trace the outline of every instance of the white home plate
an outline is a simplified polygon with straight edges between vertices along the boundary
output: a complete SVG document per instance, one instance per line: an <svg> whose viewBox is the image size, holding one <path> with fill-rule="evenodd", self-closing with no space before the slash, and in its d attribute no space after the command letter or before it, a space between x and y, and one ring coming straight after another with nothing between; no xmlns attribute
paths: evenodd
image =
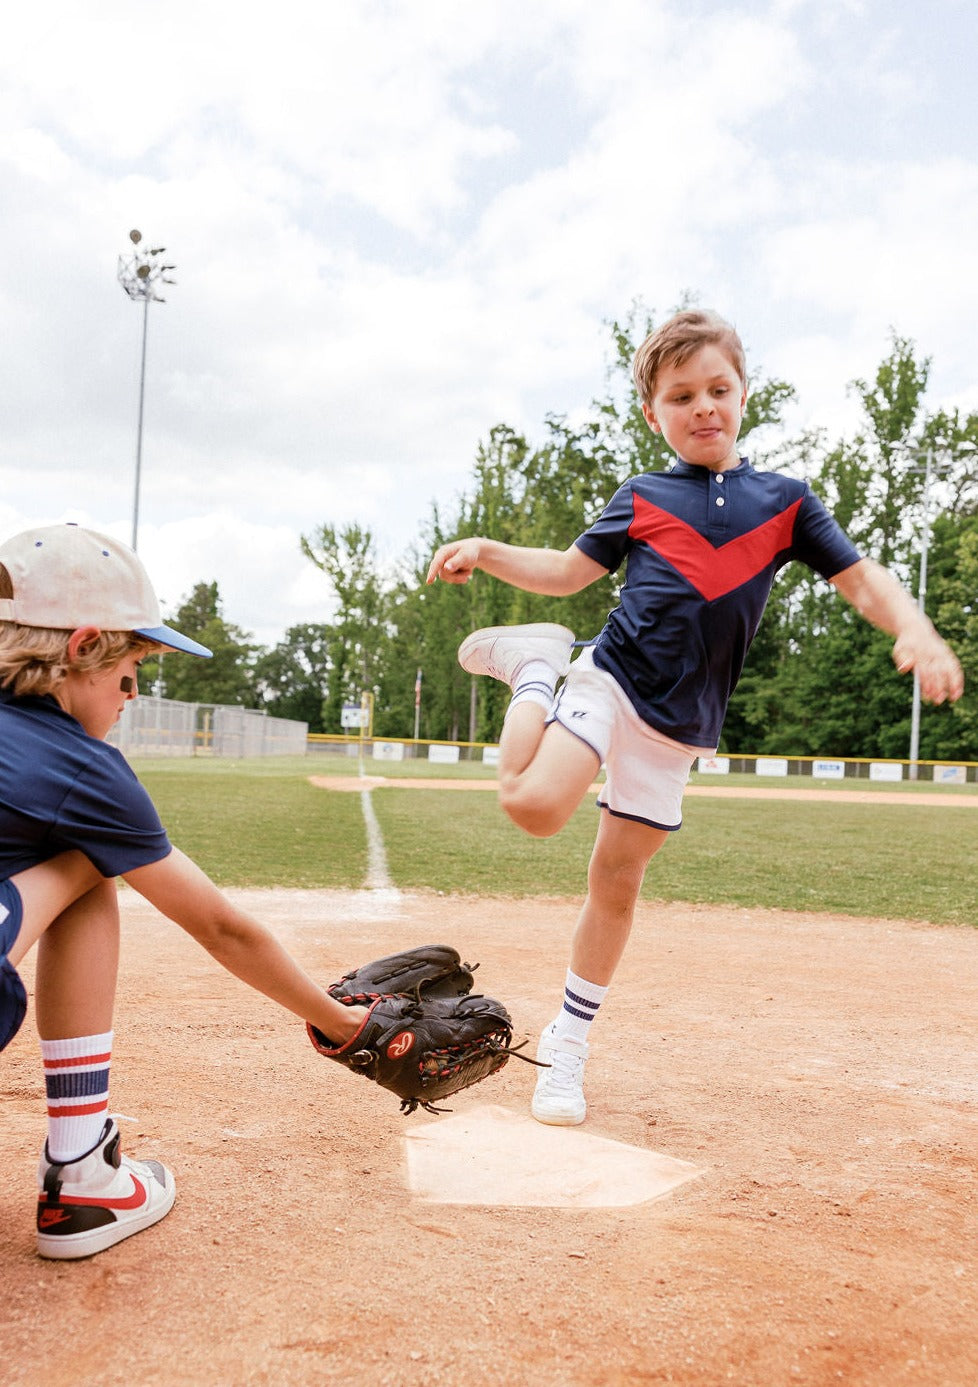
<svg viewBox="0 0 978 1387"><path fill-rule="evenodd" d="M428 1121L406 1130L405 1141L409 1189L419 1198L433 1203L557 1207L625 1206L654 1200L704 1172L688 1162L594 1135L579 1128L545 1126L499 1106L484 1106L436 1122Z"/></svg>

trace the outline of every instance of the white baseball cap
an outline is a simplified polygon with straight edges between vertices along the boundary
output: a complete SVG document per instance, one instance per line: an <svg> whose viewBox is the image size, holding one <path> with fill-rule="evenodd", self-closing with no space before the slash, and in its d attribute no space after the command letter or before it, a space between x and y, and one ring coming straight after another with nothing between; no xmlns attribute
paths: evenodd
<svg viewBox="0 0 978 1387"><path fill-rule="evenodd" d="M119 541L71 523L27 530L0 544L0 564L8 571L14 596L0 598L0 619L31 627L66 631L92 625L104 631L129 631L171 648L204 657L213 655L208 648L162 624L159 604L146 570L134 551Z"/></svg>

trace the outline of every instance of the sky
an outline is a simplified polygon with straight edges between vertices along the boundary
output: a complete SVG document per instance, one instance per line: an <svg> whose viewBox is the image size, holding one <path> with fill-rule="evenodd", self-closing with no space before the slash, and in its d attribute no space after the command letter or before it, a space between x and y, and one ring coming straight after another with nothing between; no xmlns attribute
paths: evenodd
<svg viewBox="0 0 978 1387"><path fill-rule="evenodd" d="M261 9L202 0L157 6L56 0L8 13L0 53L0 539L36 524L77 521L129 541L133 522L144 313L116 277L134 227L177 268L147 313L137 548L170 615L198 582L218 582L225 618L268 646L294 624L329 620L333 602L325 576L301 555L300 539L326 524L370 529L380 563L391 566L421 543L435 503L448 515L469 486L477 447L500 422L542 442L547 413L579 417L604 393L612 323L639 303L659 321L689 296L739 327L752 373L787 380L798 390L785 429L821 426L833 440L853 431L859 415L849 382L872 376L897 332L932 359L927 405L978 411L973 325L978 319L978 107L972 69L978 46L978 7L970 0L776 0L715 4L702 0L488 0L475 7L452 0L285 0Z"/></svg>

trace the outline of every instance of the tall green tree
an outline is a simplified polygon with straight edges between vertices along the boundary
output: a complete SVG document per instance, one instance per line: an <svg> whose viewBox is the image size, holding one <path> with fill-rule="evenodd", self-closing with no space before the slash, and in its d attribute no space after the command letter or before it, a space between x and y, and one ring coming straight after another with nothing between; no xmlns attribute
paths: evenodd
<svg viewBox="0 0 978 1387"><path fill-rule="evenodd" d="M252 641L250 634L224 619L218 583L197 583L169 621L175 628L212 650L212 658L206 659L180 654L164 654L162 661L151 659L144 662L141 681L144 688L154 688L159 680L166 697L180 701L250 707L258 705L254 677L254 662L259 648Z"/></svg>
<svg viewBox="0 0 978 1387"><path fill-rule="evenodd" d="M922 707L920 724L920 754L923 759L978 761L978 510L962 515L945 514L939 517L933 528L930 574L926 605L938 628L958 654L965 675L965 694L956 704L937 707Z"/></svg>
<svg viewBox="0 0 978 1387"><path fill-rule="evenodd" d="M360 704L363 693L375 694L383 659L383 652L388 636L385 595L371 531L353 523L340 529L324 523L309 535L300 537L302 551L328 578L336 606L334 618L329 625L325 663L328 671L328 680L323 709L323 721L326 731L340 732L344 702Z"/></svg>
<svg viewBox="0 0 978 1387"><path fill-rule="evenodd" d="M923 400L930 373L930 358L918 358L913 342L893 333L889 354L884 358L872 380L856 380L851 384L862 405L863 425L850 444L840 443L828 454L818 479L823 490L843 503L840 516L855 543L885 567L894 569L905 581L909 574L909 557L916 538L922 482L918 459Z"/></svg>
<svg viewBox="0 0 978 1387"><path fill-rule="evenodd" d="M464 591L441 583L427 587L425 577L431 554L445 539L455 537L455 525L443 530L438 508L433 505L431 516L406 558L401 575L390 595L390 623L392 630L380 683L376 724L384 736L413 737L416 712L419 737L431 740L469 740L469 677L457 666L456 649L466 630ZM420 671L421 684L417 706L414 695Z"/></svg>
<svg viewBox="0 0 978 1387"><path fill-rule="evenodd" d="M310 732L323 732L323 704L329 681L331 627L321 624L303 624L288 628L284 637L274 648L262 652L255 661L254 672L255 685L263 707L274 716L307 722Z"/></svg>

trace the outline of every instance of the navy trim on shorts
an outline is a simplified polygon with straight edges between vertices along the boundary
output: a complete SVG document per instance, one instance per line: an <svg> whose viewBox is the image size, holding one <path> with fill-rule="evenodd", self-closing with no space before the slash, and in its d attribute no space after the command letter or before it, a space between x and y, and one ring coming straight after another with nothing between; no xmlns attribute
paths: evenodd
<svg viewBox="0 0 978 1387"><path fill-rule="evenodd" d="M17 1033L23 1023L27 1007L27 997L24 985L17 971L7 958L7 953L18 937L22 920L22 905L19 892L9 879L0 883L0 903L4 908L3 918L0 922L0 1050L4 1049Z"/></svg>
<svg viewBox="0 0 978 1387"><path fill-rule="evenodd" d="M637 815L613 810L608 804L604 803L598 798L595 802L597 807L614 817L635 822L666 832L677 832L682 826L682 819L679 823L672 825L664 825Z"/></svg>

